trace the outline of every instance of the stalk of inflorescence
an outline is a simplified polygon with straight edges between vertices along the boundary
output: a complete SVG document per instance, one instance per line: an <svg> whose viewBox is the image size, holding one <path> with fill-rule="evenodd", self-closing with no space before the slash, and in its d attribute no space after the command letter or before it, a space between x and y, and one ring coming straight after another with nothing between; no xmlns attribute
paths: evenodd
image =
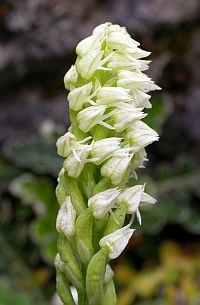
<svg viewBox="0 0 200 305"><path fill-rule="evenodd" d="M56 190L57 197L60 207L57 218L56 227L59 234L55 263L57 274L57 292L63 304L68 305L77 304L72 294L72 286L78 293L78 305L116 305L116 293L113 279L114 273L109 262L121 254L135 230L131 228L135 215L140 225L141 221L140 208L146 205L153 205L156 200L145 192L145 185L137 184L137 168L143 167L146 160L145 147L158 139L158 134L143 121L151 107L149 91L161 89L142 71L147 70L150 61L145 59L150 53L141 49L138 42L132 39L124 27L105 23L95 28L92 35L81 41L76 48L77 58L75 63L66 74L64 78L65 87L68 91L69 113L71 125L66 133L58 139L57 146L58 154L65 158L63 165L58 177L58 184ZM125 187L130 176L136 179L133 187Z"/></svg>

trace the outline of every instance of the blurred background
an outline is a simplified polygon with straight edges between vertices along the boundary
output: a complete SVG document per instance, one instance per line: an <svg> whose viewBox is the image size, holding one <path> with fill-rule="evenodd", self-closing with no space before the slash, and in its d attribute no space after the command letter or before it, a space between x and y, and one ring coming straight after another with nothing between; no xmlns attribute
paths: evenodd
<svg viewBox="0 0 200 305"><path fill-rule="evenodd" d="M160 141L150 146L147 151L149 159L146 169L138 173L141 182L147 181L147 192L157 198L158 204L150 210L142 212L143 222L126 250L113 264L118 295L119 305L200 305L200 208L199 204L200 190L200 90L198 86L200 79L200 0L100 0L23 0L0 1L0 181L0 305L32 305L36 302L41 305L58 304L55 299L55 274L53 259L56 252L56 244L55 219L58 208L54 192L58 172L63 161L56 154L55 141L68 127L66 93L63 83L64 74L75 60L75 46L80 40L89 35L95 26L106 21L126 26L132 37L140 42L142 48L152 52L151 58L152 63L148 74L164 89L160 92L152 95L153 107L147 119L149 124L160 133Z"/></svg>

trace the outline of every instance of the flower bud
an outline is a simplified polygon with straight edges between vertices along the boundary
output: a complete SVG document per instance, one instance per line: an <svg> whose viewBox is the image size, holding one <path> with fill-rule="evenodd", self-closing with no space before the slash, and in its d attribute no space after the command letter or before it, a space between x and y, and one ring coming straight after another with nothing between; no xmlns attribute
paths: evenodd
<svg viewBox="0 0 200 305"><path fill-rule="evenodd" d="M138 120L145 117L146 115L141 110L143 109L139 108L135 108L131 105L127 104L128 105L124 105L123 107L116 110L112 117L114 121L114 127L117 132L119 132L123 131L127 128L136 120Z"/></svg>
<svg viewBox="0 0 200 305"><path fill-rule="evenodd" d="M113 278L114 274L113 270L112 269L108 263L106 266L106 269L104 279L104 283L106 284L107 283Z"/></svg>
<svg viewBox="0 0 200 305"><path fill-rule="evenodd" d="M109 253L109 257L110 259L114 259L118 257L123 251L128 243L128 242L132 235L135 230L131 229L130 230L130 225L128 225L102 238L99 243L100 247L105 247L108 249Z"/></svg>
<svg viewBox="0 0 200 305"><path fill-rule="evenodd" d="M90 79L94 73L100 66L101 60L104 53L104 51L94 50L91 51L77 61L76 66L77 70L84 79Z"/></svg>
<svg viewBox="0 0 200 305"><path fill-rule="evenodd" d="M148 125L141 121L136 121L138 122L134 122L130 129L128 131L125 136L125 139L128 140L134 152L137 152L148 145L154 142L154 141L158 141L159 138L157 133L151 128Z"/></svg>
<svg viewBox="0 0 200 305"><path fill-rule="evenodd" d="M54 260L54 264L55 266L58 271L63 272L65 271L65 263L62 261L59 253L57 253Z"/></svg>
<svg viewBox="0 0 200 305"><path fill-rule="evenodd" d="M94 49L100 50L101 46L101 43L100 36L96 34L95 34L86 38L79 42L76 48L76 52L78 56L82 57L88 53L92 50L96 50Z"/></svg>
<svg viewBox="0 0 200 305"><path fill-rule="evenodd" d="M71 90L71 89L75 88L76 84L77 84L78 74L74 65L72 65L70 69L67 72L64 77L64 83L65 87L67 90Z"/></svg>
<svg viewBox="0 0 200 305"><path fill-rule="evenodd" d="M90 95L92 88L92 84L91 82L89 83L84 85L84 86L76 88L70 92L68 96L69 106L72 110L77 111L78 111L83 107L84 103L88 102L89 98L90 100Z"/></svg>
<svg viewBox="0 0 200 305"><path fill-rule="evenodd" d="M63 166L67 172L69 177L77 178L80 174L87 160L88 154L89 156L90 146L88 145L79 145L79 147L74 153L69 156L68 156L63 165Z"/></svg>
<svg viewBox="0 0 200 305"><path fill-rule="evenodd" d="M96 103L100 105L115 106L116 106L121 102L131 102L132 100L132 98L129 93L130 93L130 90L118 87L101 87L97 92L97 99Z"/></svg>
<svg viewBox="0 0 200 305"><path fill-rule="evenodd" d="M114 207L115 201L118 196L119 196L120 192L121 191L117 188L113 188L115 189L109 189L105 191L99 193L95 195L88 200L88 206L92 209L94 217L98 219L100 219L104 217L106 213Z"/></svg>
<svg viewBox="0 0 200 305"><path fill-rule="evenodd" d="M107 159L111 157L116 150L120 148L120 143L122 139L123 138L110 137L112 138L107 138L94 142L92 146L91 151L90 153L92 158L97 158L97 161L92 163L99 165Z"/></svg>
<svg viewBox="0 0 200 305"><path fill-rule="evenodd" d="M135 72L124 70L122 70L118 72L118 80L117 85L127 89L133 89L131 90L137 89L147 92L154 90L159 90L160 88L160 87L154 84L154 83L148 76L141 72Z"/></svg>
<svg viewBox="0 0 200 305"><path fill-rule="evenodd" d="M127 152L125 155L121 156L116 156L112 157L107 161L104 164L101 168L101 175L111 180L111 183L114 185L119 185L122 180L126 172L131 161L133 155Z"/></svg>
<svg viewBox="0 0 200 305"><path fill-rule="evenodd" d="M65 202L63 202L62 206L61 206L57 216L56 225L57 231L60 233L62 233L67 236L71 236L74 235L75 231L75 225L76 213L73 206L71 201L70 196L67 196Z"/></svg>
<svg viewBox="0 0 200 305"><path fill-rule="evenodd" d="M91 106L86 108L78 113L77 118L79 125L79 127L82 131L87 132L96 125L101 123L103 119L103 115L106 109L106 107L102 105L94 105L96 106Z"/></svg>

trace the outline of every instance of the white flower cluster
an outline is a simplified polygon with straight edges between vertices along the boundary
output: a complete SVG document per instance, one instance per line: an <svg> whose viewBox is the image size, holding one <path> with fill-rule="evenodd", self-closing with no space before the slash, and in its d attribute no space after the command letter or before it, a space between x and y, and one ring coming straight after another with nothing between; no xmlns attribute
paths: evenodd
<svg viewBox="0 0 200 305"><path fill-rule="evenodd" d="M88 199L87 207L91 208L94 218L101 220L109 211L112 215L112 209L116 209L122 204L126 204L127 214L136 214L140 224L141 222L139 207L148 204L156 203L152 197L145 193L143 185L136 185L124 190L122 184L137 167L141 167L146 159L145 147L158 139L158 134L141 120L146 117L145 108L151 108L149 91L161 89L142 71L147 70L150 61L143 59L150 54L139 47L139 43L131 38L125 28L110 23L106 23L95 28L92 35L81 41L76 47L77 59L75 64L69 69L64 78L65 88L69 90L68 99L72 125L67 133L58 139L57 144L58 154L66 158L63 165L68 177L78 178L84 169L86 163L91 163L98 167L100 179L109 179L111 187L104 191L98 193ZM100 246L109 248L109 258L115 258L122 252L134 230L128 225L100 239ZM76 213L68 196L57 216L57 230L68 236L74 235Z"/></svg>

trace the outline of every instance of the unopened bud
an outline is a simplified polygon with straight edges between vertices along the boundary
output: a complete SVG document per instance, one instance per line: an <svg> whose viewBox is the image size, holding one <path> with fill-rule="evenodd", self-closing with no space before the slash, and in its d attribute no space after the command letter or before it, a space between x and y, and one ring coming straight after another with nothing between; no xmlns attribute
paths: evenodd
<svg viewBox="0 0 200 305"><path fill-rule="evenodd" d="M65 87L67 90L71 90L73 87L74 89L77 83L78 75L78 74L74 65L72 65L70 69L69 69L65 75L64 80Z"/></svg>
<svg viewBox="0 0 200 305"><path fill-rule="evenodd" d="M92 84L91 82L89 83L84 85L84 86L76 88L69 93L68 98L69 103L69 107L75 111L79 111L83 106L86 102L88 102L92 88Z"/></svg>
<svg viewBox="0 0 200 305"><path fill-rule="evenodd" d="M73 206L69 195L66 199L61 206L57 216L56 225L57 231L60 233L62 233L67 236L71 236L74 235L75 231L75 225L76 213Z"/></svg>
<svg viewBox="0 0 200 305"><path fill-rule="evenodd" d="M114 259L118 257L123 251L128 243L128 242L132 235L135 230L131 229L130 230L130 225L128 225L102 238L99 243L100 245L100 247L106 247L108 250L110 259Z"/></svg>

